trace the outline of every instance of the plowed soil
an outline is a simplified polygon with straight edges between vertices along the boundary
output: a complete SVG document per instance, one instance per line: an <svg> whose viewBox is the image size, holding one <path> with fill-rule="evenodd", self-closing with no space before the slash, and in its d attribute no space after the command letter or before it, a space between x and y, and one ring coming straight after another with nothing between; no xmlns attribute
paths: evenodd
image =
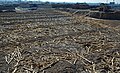
<svg viewBox="0 0 120 73"><path fill-rule="evenodd" d="M88 17L70 14L70 13L60 11L52 9L43 9L34 12L22 13L9 12L5 13L0 13L0 73L120 73L120 21L114 20L115 21L109 20L105 20L93 19Z"/></svg>

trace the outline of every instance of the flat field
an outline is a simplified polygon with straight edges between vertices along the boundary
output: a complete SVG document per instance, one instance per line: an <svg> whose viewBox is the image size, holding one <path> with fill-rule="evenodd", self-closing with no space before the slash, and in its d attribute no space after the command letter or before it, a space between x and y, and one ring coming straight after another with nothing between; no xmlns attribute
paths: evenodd
<svg viewBox="0 0 120 73"><path fill-rule="evenodd" d="M41 10L33 12L23 13L13 13L15 12L0 13L0 73L120 73L120 21L116 20L101 20L72 14L52 9L41 9Z"/></svg>

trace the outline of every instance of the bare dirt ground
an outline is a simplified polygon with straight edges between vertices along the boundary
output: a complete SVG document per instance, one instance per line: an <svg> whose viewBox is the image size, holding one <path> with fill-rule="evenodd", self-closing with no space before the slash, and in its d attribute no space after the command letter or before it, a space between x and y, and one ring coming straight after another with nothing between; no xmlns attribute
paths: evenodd
<svg viewBox="0 0 120 73"><path fill-rule="evenodd" d="M87 17L75 15L65 12L63 12L51 9L41 9L41 10L37 12L21 13L0 13L0 73L120 73L120 25L120 21L104 20L98 20Z"/></svg>

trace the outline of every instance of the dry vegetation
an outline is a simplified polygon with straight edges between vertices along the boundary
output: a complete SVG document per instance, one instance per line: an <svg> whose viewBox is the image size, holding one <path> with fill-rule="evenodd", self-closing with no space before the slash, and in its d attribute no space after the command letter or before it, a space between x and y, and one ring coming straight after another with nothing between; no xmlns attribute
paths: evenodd
<svg viewBox="0 0 120 73"><path fill-rule="evenodd" d="M120 27L119 23L109 23L103 20L97 20L82 16L73 15L68 13L50 9L43 9L37 12L23 13L0 13L0 73L120 73Z"/></svg>

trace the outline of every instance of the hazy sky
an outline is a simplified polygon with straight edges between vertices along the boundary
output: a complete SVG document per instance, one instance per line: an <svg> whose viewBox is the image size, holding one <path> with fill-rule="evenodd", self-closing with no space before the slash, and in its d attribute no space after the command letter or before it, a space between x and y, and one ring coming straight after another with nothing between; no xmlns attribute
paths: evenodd
<svg viewBox="0 0 120 73"><path fill-rule="evenodd" d="M57 2L83 2L94 3L98 3L105 2L103 3L107 2L110 2L114 0L41 0L39 1L44 1ZM116 3L120 3L120 0L115 0ZM35 0L33 1L37 1L39 0Z"/></svg>

